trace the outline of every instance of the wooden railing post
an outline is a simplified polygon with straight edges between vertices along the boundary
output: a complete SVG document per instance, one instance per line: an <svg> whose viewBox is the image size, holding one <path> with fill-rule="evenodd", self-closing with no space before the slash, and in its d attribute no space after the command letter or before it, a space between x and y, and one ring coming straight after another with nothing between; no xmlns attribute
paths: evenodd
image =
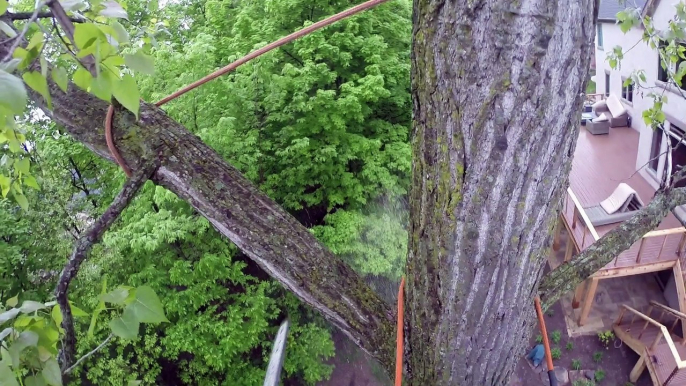
<svg viewBox="0 0 686 386"><path fill-rule="evenodd" d="M682 257L684 246L684 245L686 242L686 233L682 233L681 239L677 250L677 256Z"/></svg>
<svg viewBox="0 0 686 386"><path fill-rule="evenodd" d="M650 350L654 350L659 344L663 336L661 332L658 332L658 333L652 344L650 346ZM640 335L639 338L640 340Z"/></svg>
<svg viewBox="0 0 686 386"><path fill-rule="evenodd" d="M622 307L618 316L618 317L615 322L614 325L620 325L622 321L624 314L626 310L626 309Z"/></svg>
<svg viewBox="0 0 686 386"><path fill-rule="evenodd" d="M641 255L644 245L646 239L644 236L641 240L640 244L639 249L636 260L637 263L640 263L641 259Z"/></svg>
<svg viewBox="0 0 686 386"><path fill-rule="evenodd" d="M585 240L587 232L587 230L588 229L584 228L583 233L582 241L580 250L581 249L582 251L585 247Z"/></svg>
<svg viewBox="0 0 686 386"><path fill-rule="evenodd" d="M576 206L575 204L573 211L572 228L573 229L575 229L578 215L579 214Z"/></svg>

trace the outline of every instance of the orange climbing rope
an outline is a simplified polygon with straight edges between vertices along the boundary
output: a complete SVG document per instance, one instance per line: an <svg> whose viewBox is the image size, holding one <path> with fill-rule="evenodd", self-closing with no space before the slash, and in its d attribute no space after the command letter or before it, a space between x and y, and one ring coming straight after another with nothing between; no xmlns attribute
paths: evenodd
<svg viewBox="0 0 686 386"><path fill-rule="evenodd" d="M160 106L218 77L234 70L241 65L272 50L329 25L363 11L381 4L390 0L370 0L353 7L295 32L251 53L218 70L156 102L156 106ZM105 128L106 140L108 148L117 163L123 170L128 177L132 176L132 171L127 165L114 144L112 132L112 123L114 112L114 107L110 105L107 112L105 122Z"/></svg>
<svg viewBox="0 0 686 386"><path fill-rule="evenodd" d="M404 330L404 316L403 318L404 310L404 286L405 280L402 276L398 293L398 300L397 305L398 309L397 326L396 364L395 373L395 386L401 386L402 382L403 352L403 346L404 340L403 336Z"/></svg>

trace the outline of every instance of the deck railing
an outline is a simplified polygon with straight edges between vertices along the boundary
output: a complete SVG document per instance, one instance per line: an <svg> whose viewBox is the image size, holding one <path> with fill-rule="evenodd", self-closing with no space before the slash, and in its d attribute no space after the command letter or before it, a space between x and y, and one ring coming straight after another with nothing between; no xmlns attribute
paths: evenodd
<svg viewBox="0 0 686 386"><path fill-rule="evenodd" d="M673 255L681 259L684 255L686 244L686 227L679 227L662 230L654 230L647 233L638 241L632 245L631 249L638 245L638 250L635 261L636 263L640 263L645 256L645 249L646 245L654 243L660 243L660 247L655 258L661 256L666 245L673 245L677 238L679 238L678 245ZM592 224L580 202L570 187L568 190L563 213L568 214L572 206L572 217L570 226L573 233L580 225L581 229L581 240L574 239L580 252L600 238L599 234ZM616 256L613 262L613 266L617 266L620 255Z"/></svg>
<svg viewBox="0 0 686 386"><path fill-rule="evenodd" d="M573 205L572 222L570 227L574 230L580 222L583 228L582 230L582 235L581 244L576 243L580 251L585 250L587 238L589 242L588 246L600 238L595 228L592 224L580 202L570 187L567 190L567 199L565 202L565 213L568 213L570 205ZM583 221L578 221L579 216Z"/></svg>
<svg viewBox="0 0 686 386"><path fill-rule="evenodd" d="M592 103L602 100L605 96L605 94L603 93L596 93L592 94L585 94L586 101L590 102L594 102Z"/></svg>
<svg viewBox="0 0 686 386"><path fill-rule="evenodd" d="M652 355L657 348L661 343L663 339L667 345L668 349L676 364L668 379L662 385L668 385L671 379L682 369L686 369L686 361L682 360L672 339L670 332L666 327L649 316L627 305L623 305L615 324L617 327L621 324L625 314L627 311L634 315L630 324L631 327L637 318L641 319L645 321L637 339L640 340L645 331L649 325L657 328L658 332L656 337L650 345L645 347L646 351L646 364L652 367ZM650 306L648 313L652 311L653 306ZM664 308L668 307L660 305Z"/></svg>

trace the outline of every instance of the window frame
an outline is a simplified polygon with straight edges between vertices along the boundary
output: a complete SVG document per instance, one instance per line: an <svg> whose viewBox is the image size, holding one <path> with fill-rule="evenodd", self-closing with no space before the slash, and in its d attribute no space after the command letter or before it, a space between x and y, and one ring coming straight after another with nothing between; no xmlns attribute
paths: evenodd
<svg viewBox="0 0 686 386"><path fill-rule="evenodd" d="M602 23L598 22L597 25L596 35L597 37L597 45L598 49L603 50L603 34Z"/></svg>
<svg viewBox="0 0 686 386"><path fill-rule="evenodd" d="M610 72L606 71L605 72L605 97L609 97L610 93L610 83L611 81Z"/></svg>
<svg viewBox="0 0 686 386"><path fill-rule="evenodd" d="M632 81L627 85L625 86L624 84L628 78L624 77L621 78L622 82L622 99L627 102L629 103L633 103L634 85L633 81Z"/></svg>

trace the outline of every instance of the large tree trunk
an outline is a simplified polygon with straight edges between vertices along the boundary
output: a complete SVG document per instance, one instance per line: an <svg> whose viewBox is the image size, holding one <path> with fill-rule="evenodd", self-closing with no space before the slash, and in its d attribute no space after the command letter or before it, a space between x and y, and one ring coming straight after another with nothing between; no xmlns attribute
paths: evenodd
<svg viewBox="0 0 686 386"><path fill-rule="evenodd" d="M534 320L533 300L550 244L549 238L567 182L578 130L578 118L594 40L594 0L469 0L465 1L415 0L412 81L414 104L413 153L413 183L411 197L411 235L408 262L408 310L407 337L412 385L505 385L525 347Z"/></svg>

